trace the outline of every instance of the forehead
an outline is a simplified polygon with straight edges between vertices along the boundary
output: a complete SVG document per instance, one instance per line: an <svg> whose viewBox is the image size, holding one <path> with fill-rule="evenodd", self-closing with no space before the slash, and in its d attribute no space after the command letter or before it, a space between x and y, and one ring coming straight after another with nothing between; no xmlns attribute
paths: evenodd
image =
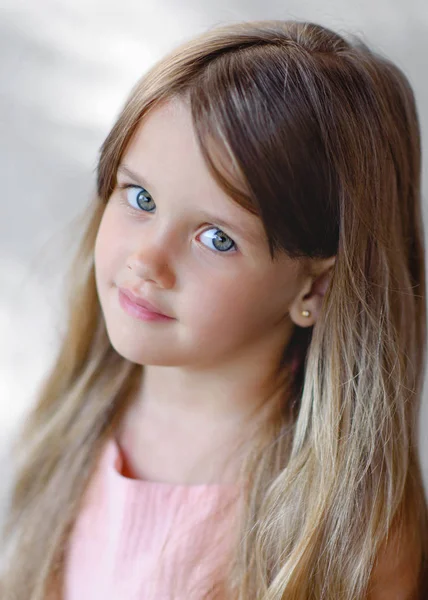
<svg viewBox="0 0 428 600"><path fill-rule="evenodd" d="M184 206L194 206L216 212L219 217L239 219L243 225L258 229L258 235L264 230L260 218L242 207L223 190L210 171L201 152L194 127L190 108L186 101L175 98L156 107L146 114L134 133L121 161L121 165L126 165L126 170L140 176L136 183L143 185L155 199L174 196ZM226 164L228 178L231 173L231 167ZM224 156L219 159L225 164ZM216 151L216 158L220 155Z"/></svg>
<svg viewBox="0 0 428 600"><path fill-rule="evenodd" d="M183 101L171 100L156 107L146 114L138 126L122 159L132 171L144 174L151 179L151 193L157 193L158 189L172 182L185 182L190 190L204 188L205 191L214 190L218 186L210 174L199 149L192 121L190 109Z"/></svg>

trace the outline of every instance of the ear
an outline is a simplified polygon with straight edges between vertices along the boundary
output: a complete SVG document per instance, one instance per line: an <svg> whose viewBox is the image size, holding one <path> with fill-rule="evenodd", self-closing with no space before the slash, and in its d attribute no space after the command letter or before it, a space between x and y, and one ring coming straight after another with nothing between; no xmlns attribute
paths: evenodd
<svg viewBox="0 0 428 600"><path fill-rule="evenodd" d="M295 324L301 327L306 327L313 326L318 318L322 305L324 296L329 286L336 258L335 256L327 259L319 259L312 261L309 269L307 269L307 274L303 276L303 282L299 291L292 303L289 310L289 316ZM303 316L302 311L308 311L310 316Z"/></svg>

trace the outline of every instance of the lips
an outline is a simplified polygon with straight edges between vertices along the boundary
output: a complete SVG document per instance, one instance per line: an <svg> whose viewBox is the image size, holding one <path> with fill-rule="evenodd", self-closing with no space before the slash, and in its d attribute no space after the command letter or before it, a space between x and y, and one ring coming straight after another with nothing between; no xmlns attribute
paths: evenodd
<svg viewBox="0 0 428 600"><path fill-rule="evenodd" d="M126 288L119 288L120 292L126 296L134 303L151 312L167 317L173 318L163 312L155 305L150 303L141 297L134 294L133 292Z"/></svg>

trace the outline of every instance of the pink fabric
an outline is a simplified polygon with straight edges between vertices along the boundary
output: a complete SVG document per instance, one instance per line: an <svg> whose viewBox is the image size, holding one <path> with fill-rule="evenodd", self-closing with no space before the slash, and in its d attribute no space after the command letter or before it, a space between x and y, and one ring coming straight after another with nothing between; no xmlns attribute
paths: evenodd
<svg viewBox="0 0 428 600"><path fill-rule="evenodd" d="M222 572L227 564L229 551L235 541L233 524L236 520L238 485L178 485L133 479L123 476L121 453L116 441L112 439L107 444L94 477L85 495L83 507L74 526L66 553L65 574L63 599L69 600L200 600L217 579L214 572ZM189 572L189 566L194 560L197 566ZM215 597L223 598L221 593Z"/></svg>

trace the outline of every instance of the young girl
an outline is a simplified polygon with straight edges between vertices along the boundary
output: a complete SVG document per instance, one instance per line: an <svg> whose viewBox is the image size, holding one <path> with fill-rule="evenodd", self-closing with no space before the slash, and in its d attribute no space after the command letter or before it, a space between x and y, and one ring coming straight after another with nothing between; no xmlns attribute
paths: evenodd
<svg viewBox="0 0 428 600"><path fill-rule="evenodd" d="M254 599L403 600L425 598L428 563L427 511L418 458L416 432L423 377L426 332L424 255L420 189L420 140L414 97L406 77L394 65L357 42L352 44L324 27L308 23L272 21L219 26L184 44L153 67L137 84L101 149L98 170L98 191L69 280L70 306L68 326L57 360L16 445L20 463L5 531L2 600Z"/></svg>

